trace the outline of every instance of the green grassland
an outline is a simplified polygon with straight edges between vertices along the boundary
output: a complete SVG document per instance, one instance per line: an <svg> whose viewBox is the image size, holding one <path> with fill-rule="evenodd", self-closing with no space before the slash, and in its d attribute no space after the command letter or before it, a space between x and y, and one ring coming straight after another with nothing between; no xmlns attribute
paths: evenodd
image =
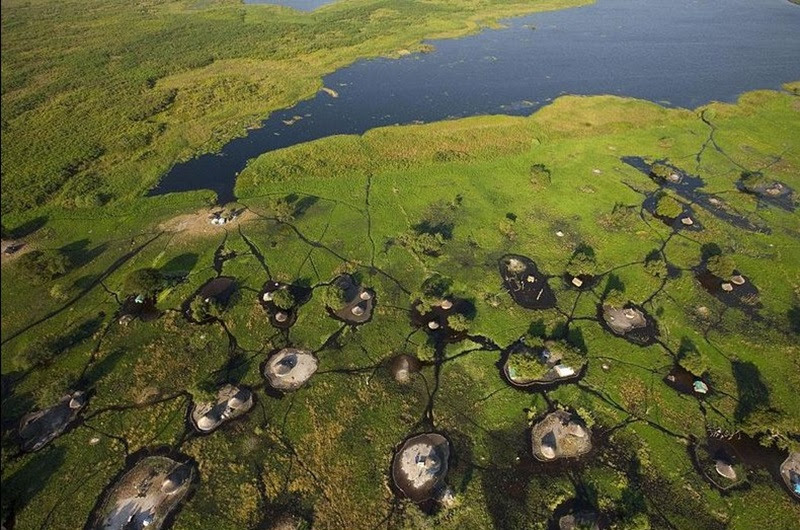
<svg viewBox="0 0 800 530"><path fill-rule="evenodd" d="M310 13L269 5L244 5L238 0L182 0L142 2L119 0L82 1L8 0L2 3L2 209L3 215L52 202L69 207L91 206L140 195L149 188L177 161L214 150L259 123L272 111L311 97L322 87L321 77L363 57L396 56L425 49L422 39L456 37L496 24L499 18L584 4L589 0L540 0L529 2L509 0L431 1L344 0Z"/></svg>
<svg viewBox="0 0 800 530"><path fill-rule="evenodd" d="M264 155L251 163L236 183L239 201L255 218L202 237L163 229L163 222L207 205L212 198L202 192L117 202L101 208L43 207L25 216L10 216L9 230L33 231L25 240L38 249L62 249L74 260L70 273L39 285L30 284L18 262L2 266L2 315L3 431L3 519L13 510L17 528L81 528L104 487L136 450L166 445L197 460L201 481L176 520L175 529L255 528L290 506L313 519L316 528L544 528L554 507L581 491L614 519L616 528L790 529L798 522L800 508L764 470L751 472L748 489L724 496L706 484L692 466L686 444L710 429L765 435L780 446L798 449L800 354L797 344L800 300L800 224L796 213L765 205L735 188L741 172L757 170L800 190L800 104L793 85L784 90L746 93L736 104L711 104L695 112L610 96L563 97L528 118L486 117L373 130L362 136L334 137ZM676 233L642 209L643 193L658 189L652 179L621 161L623 155L662 159L705 180L705 187L752 220L769 225L770 234L743 231L695 207L703 231ZM456 492L457 505L430 517L392 495L387 477L393 450L409 434L433 427L449 435L454 455L448 480ZM355 273L378 294L372 321L353 329L329 317L317 290L287 334L272 328L257 298L266 279L321 285L343 272ZM584 346L589 370L580 382L537 394L510 388L499 375L500 350L534 328ZM525 433L531 419L547 411L549 401L578 410L607 440L587 459L566 468L531 467ZM436 272L453 279L452 293L471 300L477 309L467 339L436 350L410 321L409 308L424 279ZM67 387L78 384L95 392L79 425L36 454L16 455L13 424L26 411L52 403ZM186 436L186 414L192 394L208 380L237 382L256 388L257 404L248 415L207 436ZM710 244L716 244L760 290L759 318L725 305L702 289L691 271ZM597 306L609 282L623 285L625 298L642 305L658 322L661 344L640 348L604 330L596 320ZM530 256L550 279L558 308L536 312L518 307L502 287L497 262L506 252ZM238 254L221 271L237 279L239 293L218 324L194 325L181 316L180 305L214 275L213 256L219 246ZM148 266L185 278L159 294L160 319L120 326L115 316L127 274ZM305 387L280 399L266 395L259 366L271 351L288 344L316 350L321 367ZM713 393L703 402L673 390L662 381L684 345L692 344L706 358ZM434 204L453 226L435 258L403 244ZM592 246L602 278L593 290L569 289L560 277L579 244ZM406 386L394 382L384 361L405 352L430 362ZM650 275L643 263L658 248L677 273L666 280ZM305 200L302 211L278 215L276 201L291 195ZM275 16L302 17L275 9ZM181 10L168 16L192 18Z"/></svg>

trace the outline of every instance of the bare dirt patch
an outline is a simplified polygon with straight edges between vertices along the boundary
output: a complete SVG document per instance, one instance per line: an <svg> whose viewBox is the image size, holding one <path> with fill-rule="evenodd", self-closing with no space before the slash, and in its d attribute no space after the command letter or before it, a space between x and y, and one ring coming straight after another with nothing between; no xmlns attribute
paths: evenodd
<svg viewBox="0 0 800 530"><path fill-rule="evenodd" d="M217 207L213 208L205 208L193 213L179 215L160 224L158 229L179 235L185 238L194 238L207 237L222 233L227 229L236 228L241 224L254 220L257 216L249 210L243 209L234 209L237 215L227 217L225 224L215 224L211 221L223 212L222 208Z"/></svg>

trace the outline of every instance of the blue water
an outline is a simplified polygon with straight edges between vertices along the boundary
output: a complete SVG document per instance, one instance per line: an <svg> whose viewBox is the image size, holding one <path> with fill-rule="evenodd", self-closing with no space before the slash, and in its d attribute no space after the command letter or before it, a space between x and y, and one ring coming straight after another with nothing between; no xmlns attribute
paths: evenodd
<svg viewBox="0 0 800 530"><path fill-rule="evenodd" d="M324 84L340 93L337 99L323 92L288 109L275 112L258 128L224 146L220 154L205 155L175 166L150 193L159 194L199 189L213 189L222 204L234 199L233 189L236 177L250 159L265 152L336 134L362 133L374 127L485 114L527 115L561 94L617 94L651 100L667 105L693 108L713 100L732 101L743 92L763 88L779 89L782 83L800 79L800 7L783 0L599 0L595 5L511 19L506 29L490 30L460 39L431 41L436 51L397 59L362 60L324 77ZM283 122L295 116L305 117L290 126Z"/></svg>

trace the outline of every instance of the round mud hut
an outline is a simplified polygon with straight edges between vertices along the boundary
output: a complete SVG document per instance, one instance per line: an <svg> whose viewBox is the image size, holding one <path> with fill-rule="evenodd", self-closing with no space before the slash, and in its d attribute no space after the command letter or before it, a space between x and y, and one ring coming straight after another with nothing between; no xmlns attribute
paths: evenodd
<svg viewBox="0 0 800 530"><path fill-rule="evenodd" d="M318 360L311 351L295 348L285 348L272 355L266 362L263 369L264 375L272 388L283 392L287 392L296 390L305 384L316 371L318 367Z"/></svg>
<svg viewBox="0 0 800 530"><path fill-rule="evenodd" d="M800 499L800 452L793 452L788 457L781 465L780 468L781 475L786 485L797 499Z"/></svg>

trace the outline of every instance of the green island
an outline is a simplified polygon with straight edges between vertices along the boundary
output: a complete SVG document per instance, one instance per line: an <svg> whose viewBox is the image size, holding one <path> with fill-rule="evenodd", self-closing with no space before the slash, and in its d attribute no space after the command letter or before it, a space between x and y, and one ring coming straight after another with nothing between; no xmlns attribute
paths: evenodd
<svg viewBox="0 0 800 530"><path fill-rule="evenodd" d="M377 528L546 529L572 516L578 527L628 529L793 529L800 517L794 467L800 447L800 233L794 190L800 190L800 81L740 95L738 101L685 109L617 96L562 96L527 117L487 116L372 129L362 135L338 135L262 154L237 177L234 204L218 205L210 191L143 197L175 161L216 149L269 114L318 92L321 76L359 58L420 51L422 38L464 35L513 15L577 5L582 1L425 3L343 0L311 13L228 1L142 2L10 0L3 3L2 378L2 521L10 528L103 528L132 503L147 508L130 521L178 529ZM538 391L514 387L503 377L504 359L535 379L546 365L513 358L519 339L560 352L577 373L575 379ZM531 437L557 420L565 440L578 439L581 449L551 462L533 455ZM202 432L191 418L199 403L214 412L213 432ZM511 255L525 257L511 284L504 279ZM674 372L689 378L687 392L665 381ZM693 224L662 221L679 215L690 205ZM393 477L410 467L420 474L400 485ZM110 31L118 36L113 47L94 48ZM783 206L769 202L778 182ZM702 182L686 193L679 182ZM246 407L229 396L247 395Z"/></svg>

